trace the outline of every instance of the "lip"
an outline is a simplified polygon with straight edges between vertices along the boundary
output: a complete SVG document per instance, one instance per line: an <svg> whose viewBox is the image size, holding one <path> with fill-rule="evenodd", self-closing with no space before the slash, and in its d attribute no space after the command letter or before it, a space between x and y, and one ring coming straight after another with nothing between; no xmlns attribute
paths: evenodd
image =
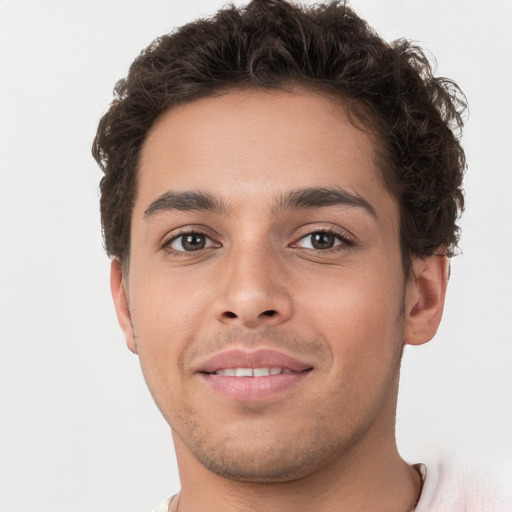
<svg viewBox="0 0 512 512"><path fill-rule="evenodd" d="M278 398L282 394L301 383L310 373L312 365L280 352L273 349L261 349L250 351L239 349L229 349L209 358L198 366L197 372L201 375L203 382L215 393L236 401L254 402ZM215 375L215 371L228 368L277 368L287 369L287 373L257 377L239 377L223 375Z"/></svg>
<svg viewBox="0 0 512 512"><path fill-rule="evenodd" d="M198 366L198 371L204 373L211 373L224 368L250 368L273 367L279 367L286 368L294 372L302 372L312 367L312 365L302 362L295 358L280 352L273 349L260 349L251 351L240 349L230 349L215 355L209 358Z"/></svg>

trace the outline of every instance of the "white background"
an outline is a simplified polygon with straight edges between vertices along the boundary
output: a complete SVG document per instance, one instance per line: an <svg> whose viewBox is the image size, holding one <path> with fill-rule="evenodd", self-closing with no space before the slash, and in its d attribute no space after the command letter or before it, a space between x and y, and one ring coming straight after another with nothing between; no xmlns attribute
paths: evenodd
<svg viewBox="0 0 512 512"><path fill-rule="evenodd" d="M148 511L179 486L169 430L149 397L135 357L125 348L109 296L107 257L102 253L97 189L100 173L89 153L97 122L110 100L114 82L124 74L136 54L156 36L198 16L211 13L223 4L214 0L175 2L168 0L0 0L0 511L51 512ZM470 166L466 181L467 209L463 222L463 255L454 259L443 324L433 343L406 351L398 415L398 440L404 455L416 462L438 447L474 458L480 466L512 459L512 283L511 128L511 0L352 0L352 5L388 39L403 36L420 41L438 57L439 74L456 79L466 92L472 107L464 141Z"/></svg>

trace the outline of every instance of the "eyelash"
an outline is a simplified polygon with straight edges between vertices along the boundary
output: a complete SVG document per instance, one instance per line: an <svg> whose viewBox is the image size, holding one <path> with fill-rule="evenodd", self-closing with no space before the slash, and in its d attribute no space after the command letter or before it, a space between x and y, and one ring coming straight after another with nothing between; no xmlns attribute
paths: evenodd
<svg viewBox="0 0 512 512"><path fill-rule="evenodd" d="M162 249L178 257L187 257L195 253L199 254L205 250L215 246L220 247L220 245L216 242L204 231L197 229L191 229L182 231L174 235L162 244ZM324 254L328 254L334 252L344 249L350 248L354 246L354 242L346 233L342 233L337 230L330 228L321 228L309 232L300 237L289 246L294 247L301 241L316 234L326 234L334 236L340 243L329 248L324 249L304 248L304 249ZM206 240L212 242L210 246L199 249L195 251L177 250L170 246L179 239L188 235L198 235L206 238Z"/></svg>
<svg viewBox="0 0 512 512"><path fill-rule="evenodd" d="M345 233L332 228L321 228L309 232L297 239L297 241L292 244L292 246L297 244L301 241L311 237L316 234L326 234L334 236L340 243L329 248L323 249L308 248L304 248L304 249L312 251L323 254L328 254L353 247L355 244L352 238L351 238Z"/></svg>
<svg viewBox="0 0 512 512"><path fill-rule="evenodd" d="M196 253L198 254L205 250L215 245L218 247L221 245L216 242L205 232L199 229L187 229L177 233L167 240L162 244L162 249L175 256L182 257L186 257L192 255ZM205 237L207 244L208 241L213 242L210 246L199 249L195 251L178 250L171 248L172 244L181 238L181 239L190 235L194 235L198 236ZM182 245L183 247L183 240Z"/></svg>

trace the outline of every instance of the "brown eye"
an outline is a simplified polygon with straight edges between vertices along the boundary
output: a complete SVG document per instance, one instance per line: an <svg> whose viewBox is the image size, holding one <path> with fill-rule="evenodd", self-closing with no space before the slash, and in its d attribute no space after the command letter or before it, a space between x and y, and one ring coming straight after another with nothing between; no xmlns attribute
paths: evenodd
<svg viewBox="0 0 512 512"><path fill-rule="evenodd" d="M336 237L332 233L322 232L318 232L310 235L311 239L311 244L313 248L322 250L323 249L329 249L333 247L336 241Z"/></svg>
<svg viewBox="0 0 512 512"><path fill-rule="evenodd" d="M188 233L179 236L173 239L170 247L174 250L180 252L189 252L198 251L205 248L213 245L212 241L205 235L201 233Z"/></svg>
<svg viewBox="0 0 512 512"><path fill-rule="evenodd" d="M328 231L318 231L309 234L300 239L296 244L298 246L306 249L323 250L327 250L344 244L349 245L348 241L341 236Z"/></svg>

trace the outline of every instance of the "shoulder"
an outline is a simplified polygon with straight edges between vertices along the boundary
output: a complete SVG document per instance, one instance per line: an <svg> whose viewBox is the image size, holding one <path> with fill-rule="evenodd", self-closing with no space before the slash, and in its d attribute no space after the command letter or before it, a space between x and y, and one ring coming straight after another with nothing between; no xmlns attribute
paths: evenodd
<svg viewBox="0 0 512 512"><path fill-rule="evenodd" d="M507 469L497 468L494 464L469 462L451 457L438 455L431 460L426 461L426 474L422 494L415 512L512 512L512 466L509 465Z"/></svg>
<svg viewBox="0 0 512 512"><path fill-rule="evenodd" d="M167 499L156 508L153 512L168 512L170 503L171 503L174 498L174 496L171 496L171 497Z"/></svg>

